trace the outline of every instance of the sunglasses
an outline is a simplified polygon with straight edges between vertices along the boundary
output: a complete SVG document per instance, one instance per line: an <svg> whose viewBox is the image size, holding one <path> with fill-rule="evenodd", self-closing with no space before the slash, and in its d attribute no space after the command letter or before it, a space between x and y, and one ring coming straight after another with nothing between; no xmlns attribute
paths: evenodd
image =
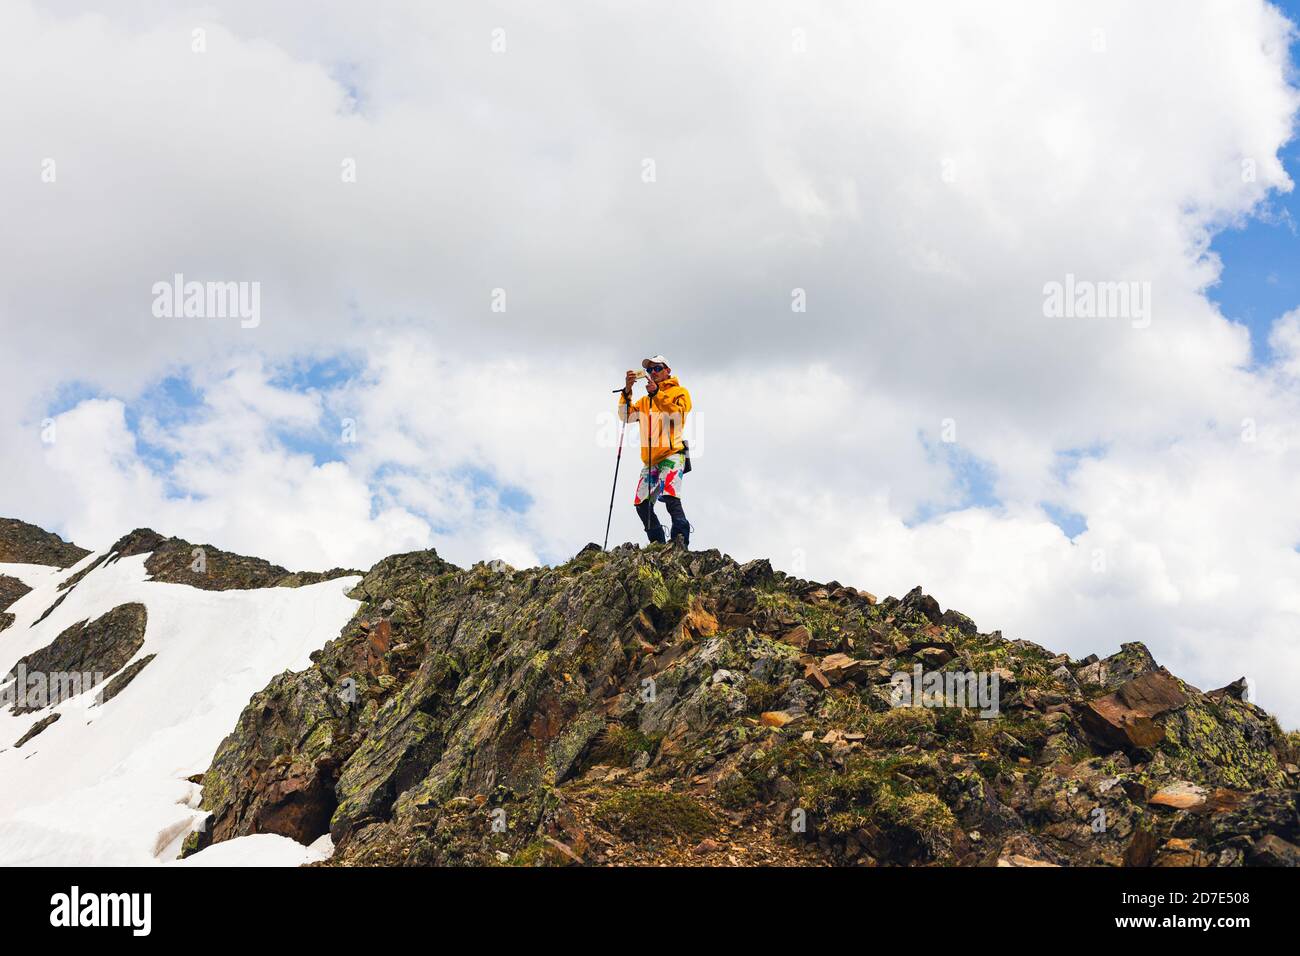
<svg viewBox="0 0 1300 956"><path fill-rule="evenodd" d="M662 365L652 365L647 367L647 371L654 373L660 372L666 370L668 366Z"/></svg>

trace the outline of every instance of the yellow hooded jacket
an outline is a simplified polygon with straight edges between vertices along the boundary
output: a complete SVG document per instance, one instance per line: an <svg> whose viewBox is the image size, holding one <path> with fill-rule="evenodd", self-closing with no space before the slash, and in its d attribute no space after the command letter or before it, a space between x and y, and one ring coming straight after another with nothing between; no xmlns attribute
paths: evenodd
<svg viewBox="0 0 1300 956"><path fill-rule="evenodd" d="M653 396L647 395L628 405L625 394L620 392L618 410L620 421L635 421L641 423L640 432L641 459L646 465L654 465L683 448L683 432L687 415L691 409L691 401L688 391L679 384L676 377L667 377Z"/></svg>

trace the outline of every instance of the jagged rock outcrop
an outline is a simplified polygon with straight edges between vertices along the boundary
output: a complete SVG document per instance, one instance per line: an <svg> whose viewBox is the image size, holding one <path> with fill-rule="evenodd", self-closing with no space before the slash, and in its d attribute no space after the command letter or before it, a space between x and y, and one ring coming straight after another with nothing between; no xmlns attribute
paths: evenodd
<svg viewBox="0 0 1300 956"><path fill-rule="evenodd" d="M206 590L222 590L301 586L361 572L338 568L325 572L293 572L262 559L237 554L206 545L196 545L176 537L165 538L148 529L140 529L123 539L123 549L114 559L134 554L150 552L145 564L150 580L182 584Z"/></svg>
<svg viewBox="0 0 1300 956"><path fill-rule="evenodd" d="M88 555L90 552L34 525L13 518L0 518L0 562L46 565L61 568L69 567Z"/></svg>
<svg viewBox="0 0 1300 956"><path fill-rule="evenodd" d="M186 852L240 835L272 831L307 843L329 831L337 848L330 864L699 864L1202 865L1285 864L1296 855L1296 740L1231 686L1206 695L1161 669L1139 643L1110 657L1076 662L1031 643L979 632L971 620L916 589L900 600L785 576L761 560L742 565L718 553L623 546L606 553L591 545L564 566L517 571L500 564L458 569L429 551L393 556L374 566L352 593L363 605L341 634L317 653L307 671L282 674L250 702L203 778L210 825L189 839ZM938 674L939 695L910 682ZM965 707L942 696L969 687Z"/></svg>
<svg viewBox="0 0 1300 956"><path fill-rule="evenodd" d="M362 572L338 568L325 572L293 572L265 560L233 553L208 545L198 545L176 537L165 537L151 529L141 527L122 537L99 559L60 585L60 590L69 591L96 568L132 556L147 554L145 565L149 580L183 584L205 590L225 590L300 586Z"/></svg>
<svg viewBox="0 0 1300 956"><path fill-rule="evenodd" d="M0 575L0 631L5 630L14 620L14 615L7 613L8 607L31 590L28 586L18 579L11 576Z"/></svg>
<svg viewBox="0 0 1300 956"><path fill-rule="evenodd" d="M48 645L21 658L7 675L21 684L14 693L13 713L20 714L41 710L95 687L123 668L143 646L147 617L145 605L138 603L128 603L115 608L93 621L81 621L65 629ZM114 694L125 684L120 681ZM136 666L131 676L139 672Z"/></svg>
<svg viewBox="0 0 1300 956"><path fill-rule="evenodd" d="M1083 722L1095 737L1117 747L1152 748L1166 736L1166 728L1155 719L1188 703L1188 697L1177 680L1162 670L1152 670L1122 683L1114 693L1090 701L1081 712Z"/></svg>
<svg viewBox="0 0 1300 956"><path fill-rule="evenodd" d="M60 719L62 714L58 712L54 712L42 718L34 723L14 744L15 749L20 749L27 743Z"/></svg>
<svg viewBox="0 0 1300 956"><path fill-rule="evenodd" d="M241 590L272 587L297 587L345 576L360 575L361 571L338 568L323 572L293 572L264 560L228 552L209 545L196 545L177 537L165 537L151 529L141 527L122 537L107 552L59 584L60 595L32 624L39 624L55 611L84 578L102 566L133 556L147 554L145 564L148 580L182 584L204 590Z"/></svg>
<svg viewBox="0 0 1300 956"><path fill-rule="evenodd" d="M0 706L22 714L46 709L87 690L98 688L94 699L102 705L118 695L156 658L151 654L132 661L143 643L147 614L143 604L133 603L119 606L92 621L80 621L64 629L52 642L18 660L0 679ZM209 545L198 545L142 527L121 537L108 551L59 583L58 596L30 625L34 627L47 619L93 571L135 555L144 555L148 579L215 591L277 587L298 587L361 572L336 569L325 572L293 572L264 560L232 553ZM0 558L9 561L68 566L91 554L37 527L15 519L0 519ZM16 577L0 575L0 632L13 624L14 616L5 609L32 589ZM22 740L27 741L54 722L48 717L35 724Z"/></svg>

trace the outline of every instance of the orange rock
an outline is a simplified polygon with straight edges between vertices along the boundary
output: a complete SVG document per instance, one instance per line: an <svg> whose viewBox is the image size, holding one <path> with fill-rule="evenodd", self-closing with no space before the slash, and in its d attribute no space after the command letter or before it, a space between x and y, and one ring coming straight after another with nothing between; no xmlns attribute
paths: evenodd
<svg viewBox="0 0 1300 956"><path fill-rule="evenodd" d="M1206 791L1200 787L1185 781L1178 781L1172 785L1162 788L1149 798L1148 803L1178 809L1191 809L1205 804L1207 798Z"/></svg>
<svg viewBox="0 0 1300 956"><path fill-rule="evenodd" d="M815 663L809 662L805 664L804 677L824 690L831 686L831 681Z"/></svg>
<svg viewBox="0 0 1300 956"><path fill-rule="evenodd" d="M853 677L863 668L862 662L850 657L843 653L834 653L823 658L820 663L820 669L832 682L836 682Z"/></svg>
<svg viewBox="0 0 1300 956"><path fill-rule="evenodd" d="M706 637L716 634L719 628L718 620L715 616L705 609L698 598L692 598L690 607L683 623L684 629L695 636Z"/></svg>
<svg viewBox="0 0 1300 956"><path fill-rule="evenodd" d="M1187 696L1176 679L1161 671L1151 671L1123 684L1113 693L1088 703L1080 715L1084 728L1095 737L1108 744L1149 749L1162 741L1165 733L1163 726L1153 718L1186 704Z"/></svg>
<svg viewBox="0 0 1300 956"><path fill-rule="evenodd" d="M1204 866L1207 862L1205 856L1190 839L1169 839L1162 847L1154 862L1155 867L1191 867Z"/></svg>
<svg viewBox="0 0 1300 956"><path fill-rule="evenodd" d="M807 647L812 636L805 625L797 625L781 635L780 640L797 648L802 649Z"/></svg>

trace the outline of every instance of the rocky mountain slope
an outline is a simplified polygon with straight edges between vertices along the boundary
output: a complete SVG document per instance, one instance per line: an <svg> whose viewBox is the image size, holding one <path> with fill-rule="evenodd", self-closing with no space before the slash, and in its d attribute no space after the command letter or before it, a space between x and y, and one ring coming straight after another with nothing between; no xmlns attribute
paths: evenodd
<svg viewBox="0 0 1300 956"><path fill-rule="evenodd" d="M203 803L212 825L189 838L187 852L241 835L271 832L308 844L328 832L336 849L328 864L526 864L1191 865L1294 864L1300 860L1296 744L1234 684L1206 694L1166 673L1138 642L1103 660L1074 661L1030 643L979 632L970 620L915 589L901 600L786 577L761 560L741 565L720 554L626 545L604 554L593 544L564 566L517 571L501 566L452 567L431 551L393 556L372 567L352 594L363 606L306 672L282 674L252 699L205 774ZM998 716L986 719L967 707L895 706L893 674L929 671L998 674Z"/></svg>
<svg viewBox="0 0 1300 956"><path fill-rule="evenodd" d="M73 565L90 553L34 525L14 519L0 518L0 563L30 564L63 568ZM21 579L0 573L0 632L12 624L15 617L7 612L7 608L31 590Z"/></svg>
<svg viewBox="0 0 1300 956"><path fill-rule="evenodd" d="M17 519L0 518L0 563L12 563L46 565L61 568L71 567L91 552L62 540L59 536Z"/></svg>
<svg viewBox="0 0 1300 956"><path fill-rule="evenodd" d="M94 864L135 865L176 861L184 837L205 817L197 808L202 790L193 780L206 766L252 694L285 669L307 667L310 652L342 627L358 606L343 594L360 580L359 572L296 575L266 562L139 530L96 555L19 522L2 522L0 538L0 574L0 848L0 864ZM208 856L227 862L296 864L321 857L324 853L269 834L227 842Z"/></svg>
<svg viewBox="0 0 1300 956"><path fill-rule="evenodd" d="M1247 699L1242 681L1205 693L1169 674L1133 641L1108 658L1078 660L989 632L917 589L899 599L788 577L759 560L742 565L715 551L685 553L666 546L587 548L563 566L518 571L496 562L458 569L429 551L387 557L363 575L303 576L225 553L194 580L191 545L139 530L62 580L76 594L130 552L173 593L266 594L340 587L354 603L345 624L316 632L309 666L283 669L228 718L224 739L206 744L211 761L194 774L188 835L173 829L159 852L192 861L277 839L281 862L317 860L317 865L1088 865L1227 866L1300 864L1297 739ZM950 691L959 674L972 695L959 700L900 695L946 677ZM25 654L66 657L94 636L64 633ZM111 662L122 675L149 653L156 619L150 605L145 641L128 655L119 646ZM99 706L106 712L147 691L138 680ZM114 605L123 623L132 621L129 597L155 592L136 590ZM22 598L25 620L40 613L30 598ZM321 848L296 858L283 847Z"/></svg>

